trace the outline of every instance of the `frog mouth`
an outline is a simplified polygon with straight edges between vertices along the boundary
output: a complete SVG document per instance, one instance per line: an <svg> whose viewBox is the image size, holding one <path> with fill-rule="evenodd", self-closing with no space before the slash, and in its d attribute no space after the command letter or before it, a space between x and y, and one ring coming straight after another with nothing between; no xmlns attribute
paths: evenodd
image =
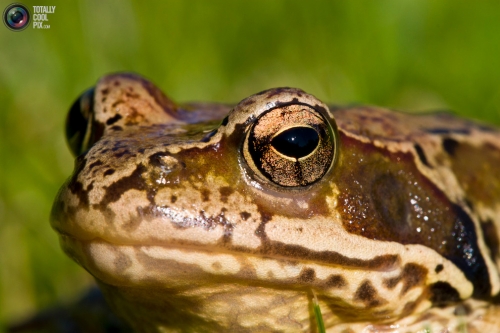
<svg viewBox="0 0 500 333"><path fill-rule="evenodd" d="M162 289L191 288L196 285L213 287L214 284L224 283L263 286L263 287L308 290L314 288L319 291L329 293L354 293L353 287L362 285L364 280L386 281L403 278L405 269L412 268L424 258L429 265L420 266L420 284L438 282L439 276L427 268L441 264L447 276L454 276L454 286L462 299L472 295L473 286L453 263L446 261L432 250L419 245L409 245L404 247L404 252L398 252L397 246L381 255L374 255L370 259L350 258L334 251L315 251L299 246L268 240L257 249L251 250L228 246L220 247L179 241L132 244L124 244L97 237L85 239L64 233L60 233L60 243L66 254L87 270L100 282L108 285L138 288L157 288Z"/></svg>
<svg viewBox="0 0 500 333"><path fill-rule="evenodd" d="M397 255L377 256L370 260L350 259L333 252L316 253L299 247L274 244L274 251L261 249L257 251L242 251L242 249L228 248L222 249L193 244L149 244L116 244L100 238L83 240L61 232L60 237L61 245L66 254L87 270L100 281L113 285L165 284L171 285L196 280L227 279L237 281L267 281L271 275L281 284L304 284L304 275L313 274L318 285L327 287L333 276L339 276L346 271L360 270L366 273L374 272L385 273L393 271L401 266L401 258ZM336 273L325 273L331 271Z"/></svg>

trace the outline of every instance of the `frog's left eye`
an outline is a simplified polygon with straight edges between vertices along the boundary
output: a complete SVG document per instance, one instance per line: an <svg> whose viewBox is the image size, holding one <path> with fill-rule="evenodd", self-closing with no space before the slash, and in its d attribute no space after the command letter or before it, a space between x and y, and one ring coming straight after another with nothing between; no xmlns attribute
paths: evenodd
<svg viewBox="0 0 500 333"><path fill-rule="evenodd" d="M86 151L95 140L92 140L93 134L92 130L94 114L94 87L84 92L73 104L68 114L66 121L66 138L71 151L76 156L77 156Z"/></svg>
<svg viewBox="0 0 500 333"><path fill-rule="evenodd" d="M273 183L284 187L293 187L309 185L319 180L332 166L336 153L338 141L335 134L335 124L331 124L320 111L311 106L302 104L290 104L269 110L261 114L249 131L245 141L244 157L251 169L258 174L262 175Z"/></svg>

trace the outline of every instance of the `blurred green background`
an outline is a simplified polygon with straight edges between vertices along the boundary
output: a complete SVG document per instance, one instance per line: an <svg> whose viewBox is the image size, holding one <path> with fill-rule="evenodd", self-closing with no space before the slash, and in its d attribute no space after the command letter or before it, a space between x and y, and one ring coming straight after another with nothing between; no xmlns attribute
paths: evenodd
<svg viewBox="0 0 500 333"><path fill-rule="evenodd" d="M388 0L380 1L176 1L73 1L51 0L46 2L24 1L24 5L56 5L56 12L49 17L50 30L36 30L31 27L22 32L12 32L0 25L0 326L51 304L71 300L92 281L86 273L62 254L55 234L50 228L48 220L51 203L59 187L72 171L73 159L65 145L63 129L66 112L75 98L104 74L117 71L135 71L153 80L171 97L179 101L197 100L236 102L258 91L275 86L298 86L325 101L336 103L370 103L406 110L452 109L460 114L500 125L500 2ZM1 11L12 1L0 0Z"/></svg>

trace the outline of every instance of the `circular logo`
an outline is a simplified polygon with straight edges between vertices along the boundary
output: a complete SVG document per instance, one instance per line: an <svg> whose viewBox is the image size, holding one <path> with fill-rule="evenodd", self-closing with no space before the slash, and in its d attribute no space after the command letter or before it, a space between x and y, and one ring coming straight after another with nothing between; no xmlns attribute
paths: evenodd
<svg viewBox="0 0 500 333"><path fill-rule="evenodd" d="M21 4L17 3L13 3L6 7L3 13L3 22L10 30L15 31L20 31L24 29L28 26L30 19L30 13L27 8L27 7Z"/></svg>

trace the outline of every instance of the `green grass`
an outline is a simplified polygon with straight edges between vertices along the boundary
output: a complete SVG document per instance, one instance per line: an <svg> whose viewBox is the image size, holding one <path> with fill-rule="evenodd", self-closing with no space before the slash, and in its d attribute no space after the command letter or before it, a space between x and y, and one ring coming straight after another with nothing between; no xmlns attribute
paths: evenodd
<svg viewBox="0 0 500 333"><path fill-rule="evenodd" d="M203 100L236 102L253 93L275 86L297 86L328 102L377 104L405 110L452 109L461 114L500 125L500 1L432 1L389 0L385 1L207 1L100 1L72 1L54 0L44 3L29 0L26 5L56 5L56 12L49 17L50 30L26 30L15 34L0 25L0 277L0 332L2 324L48 305L72 297L90 281L86 273L63 255L59 248L57 238L48 223L50 207L57 190L71 171L73 162L63 139L63 124L66 111L78 94L94 83L100 75L115 71L132 71L140 73L154 81L176 100ZM0 0L2 10L13 0Z"/></svg>
<svg viewBox="0 0 500 333"><path fill-rule="evenodd" d="M317 329L315 330L319 333L324 333L326 332L321 310L316 294L312 290L313 298L313 310L315 317Z"/></svg>

